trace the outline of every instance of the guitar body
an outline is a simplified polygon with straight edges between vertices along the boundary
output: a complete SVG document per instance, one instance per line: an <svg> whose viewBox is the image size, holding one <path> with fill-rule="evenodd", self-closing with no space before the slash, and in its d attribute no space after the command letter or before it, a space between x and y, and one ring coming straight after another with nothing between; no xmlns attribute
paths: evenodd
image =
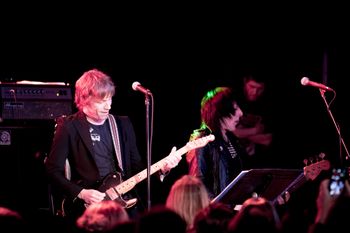
<svg viewBox="0 0 350 233"><path fill-rule="evenodd" d="M104 200L113 200L119 203L125 208L129 208L135 205L137 201L136 197L128 200L129 199L124 199L123 195L120 194L115 190L110 187L116 187L122 183L122 178L120 173L116 172L107 175L102 181L97 189L101 192L105 192L106 196ZM62 203L62 210L63 216L69 217L75 219L83 214L84 210L89 206L82 199L76 198L73 200L65 198ZM113 198L107 194L109 191L113 191Z"/></svg>
<svg viewBox="0 0 350 233"><path fill-rule="evenodd" d="M105 200L112 200L116 201L120 204L125 208L129 208L135 205L138 199L134 198L130 199L125 198L124 194L119 193L117 189L114 187L117 187L123 183L123 181L120 173L119 172L115 172L115 173L108 174L102 181L102 182L98 189L101 192L105 192L106 194Z"/></svg>
<svg viewBox="0 0 350 233"><path fill-rule="evenodd" d="M86 208L85 206L85 202L82 200L78 198L77 198L73 200L68 198L64 198L61 205L62 213L63 216L73 220L77 219L78 217L82 215Z"/></svg>

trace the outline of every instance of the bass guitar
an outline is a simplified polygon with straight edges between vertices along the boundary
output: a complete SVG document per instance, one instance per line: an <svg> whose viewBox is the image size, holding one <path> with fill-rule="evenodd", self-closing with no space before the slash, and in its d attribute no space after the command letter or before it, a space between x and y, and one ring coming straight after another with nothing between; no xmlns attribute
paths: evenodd
<svg viewBox="0 0 350 233"><path fill-rule="evenodd" d="M148 173L147 169L145 169L128 179L123 182L121 174L117 172L109 174L104 178L98 188L98 190L106 194L105 200L114 200L121 204L125 208L129 208L135 205L137 201L137 198L128 199L124 199L124 195L135 187L139 183L148 177ZM207 143L212 141L216 138L211 134L189 142L183 147L177 150L171 154L159 161L154 164L150 166L149 176L160 170L165 164L168 157L176 155L177 156L181 156L191 150L197 148L204 147ZM73 200L67 199L63 199L62 204L62 210L63 216L80 216L88 205L82 199L76 198Z"/></svg>
<svg viewBox="0 0 350 233"><path fill-rule="evenodd" d="M284 190L273 202L273 204L283 204L289 200L290 196L290 194L300 188L306 181L311 180L311 181L316 179L319 174L324 170L329 170L330 168L330 162L327 160L323 160L323 159L314 163L307 165L303 168L303 173L302 173Z"/></svg>

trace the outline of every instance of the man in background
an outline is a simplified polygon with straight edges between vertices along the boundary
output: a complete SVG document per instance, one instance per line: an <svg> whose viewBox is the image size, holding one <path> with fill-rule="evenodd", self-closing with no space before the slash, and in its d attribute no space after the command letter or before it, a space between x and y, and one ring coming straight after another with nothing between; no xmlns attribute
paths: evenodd
<svg viewBox="0 0 350 233"><path fill-rule="evenodd" d="M266 93L266 80L261 73L249 73L244 76L241 85L242 88L239 90L238 103L241 106L243 114L234 132L248 155L247 166L251 168L261 168L266 166L270 167L271 165L268 157L271 152L272 143L273 139L271 119L272 116L270 102L267 98Z"/></svg>

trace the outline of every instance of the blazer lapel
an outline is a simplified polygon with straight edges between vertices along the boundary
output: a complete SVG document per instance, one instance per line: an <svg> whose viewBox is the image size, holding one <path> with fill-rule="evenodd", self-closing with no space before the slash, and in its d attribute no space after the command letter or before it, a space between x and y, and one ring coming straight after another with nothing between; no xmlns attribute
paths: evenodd
<svg viewBox="0 0 350 233"><path fill-rule="evenodd" d="M74 122L74 124L84 143L87 147L92 156L93 152L94 154L93 146L89 130L90 127L85 117L84 113L79 113L78 116L77 121Z"/></svg>

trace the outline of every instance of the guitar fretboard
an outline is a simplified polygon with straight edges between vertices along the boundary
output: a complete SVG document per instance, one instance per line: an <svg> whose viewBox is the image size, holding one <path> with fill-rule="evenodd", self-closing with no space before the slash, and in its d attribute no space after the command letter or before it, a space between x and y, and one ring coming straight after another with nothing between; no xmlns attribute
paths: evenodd
<svg viewBox="0 0 350 233"><path fill-rule="evenodd" d="M201 147L205 145L210 141L212 141L215 139L214 135L210 135L203 137L187 143L184 147L181 148L159 161L154 164L150 167L150 172L149 176L160 170L165 164L167 159L171 156L180 156L184 154L190 150L193 149ZM113 200L126 193L135 187L136 183L137 184L148 177L148 169L144 169L144 170L138 173L132 177L121 183L120 184L110 188L106 191L107 195Z"/></svg>
<svg viewBox="0 0 350 233"><path fill-rule="evenodd" d="M134 176L128 179L127 180L116 187L118 193L123 194L129 191L138 183L142 181L147 178L148 169L144 169L144 170L138 173ZM150 175L151 175L158 171L165 165L166 161L166 160L170 155L157 162L150 167ZM187 146L185 146L175 152L174 152L176 156L180 156L188 151Z"/></svg>

